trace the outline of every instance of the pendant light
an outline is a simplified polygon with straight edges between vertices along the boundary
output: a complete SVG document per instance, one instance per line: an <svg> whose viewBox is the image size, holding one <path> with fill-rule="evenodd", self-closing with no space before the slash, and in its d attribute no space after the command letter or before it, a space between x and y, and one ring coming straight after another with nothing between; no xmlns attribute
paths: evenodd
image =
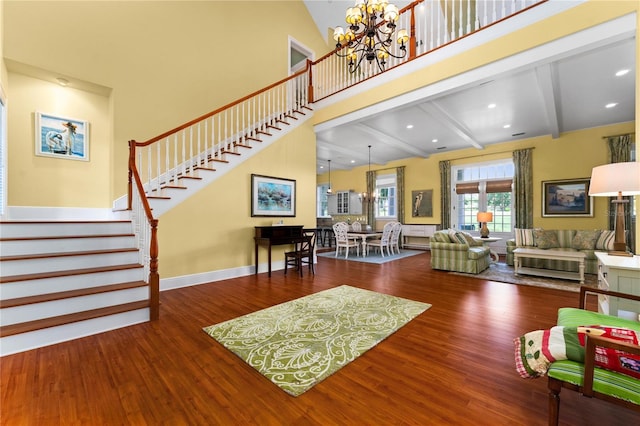
<svg viewBox="0 0 640 426"><path fill-rule="evenodd" d="M328 194L326 195L330 195L332 194L331 181L331 160L328 160L329 178L329 185L326 193Z"/></svg>

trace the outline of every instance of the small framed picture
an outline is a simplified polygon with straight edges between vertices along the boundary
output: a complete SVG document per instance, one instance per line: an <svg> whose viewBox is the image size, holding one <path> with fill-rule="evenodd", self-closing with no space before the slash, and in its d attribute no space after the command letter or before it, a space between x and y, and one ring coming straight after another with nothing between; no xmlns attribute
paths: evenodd
<svg viewBox="0 0 640 426"><path fill-rule="evenodd" d="M251 216L291 217L295 217L296 195L296 181L288 179L251 174L252 182Z"/></svg>
<svg viewBox="0 0 640 426"><path fill-rule="evenodd" d="M589 178L580 179L547 181L542 181L542 195L543 203L542 216L545 217L589 217L593 216L593 197L588 196L590 180Z"/></svg>
<svg viewBox="0 0 640 426"><path fill-rule="evenodd" d="M35 155L41 156L72 160L89 161L89 123L83 120L53 115L40 112L35 112Z"/></svg>

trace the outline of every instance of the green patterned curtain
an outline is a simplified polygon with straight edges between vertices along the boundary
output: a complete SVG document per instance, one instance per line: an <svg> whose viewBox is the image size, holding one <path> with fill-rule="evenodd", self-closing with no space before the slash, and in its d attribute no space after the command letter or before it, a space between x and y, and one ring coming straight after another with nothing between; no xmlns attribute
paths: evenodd
<svg viewBox="0 0 640 426"><path fill-rule="evenodd" d="M607 138L607 142L609 150L609 163L626 162L632 161L631 157L633 142L630 134L625 135L615 136ZM635 253L635 237L632 226L631 203L634 197L622 197L630 202L624 204L624 219L626 226L629 230L626 234L626 243L633 253ZM615 229L615 211L610 209L611 213L608 216L609 221L608 225L610 230ZM616 198L610 198L610 201L614 200Z"/></svg>
<svg viewBox="0 0 640 426"><path fill-rule="evenodd" d="M513 159L515 168L514 179L515 224L514 228L533 228L533 197L532 148L528 148L521 150L517 150L513 152Z"/></svg>
<svg viewBox="0 0 640 426"><path fill-rule="evenodd" d="M366 190L368 194L374 194L376 190L376 171L366 171ZM375 218L375 208L374 204L368 202L366 203L367 215L367 221L373 231L376 229Z"/></svg>
<svg viewBox="0 0 640 426"><path fill-rule="evenodd" d="M441 196L441 229L448 229L451 223L450 218L451 189L451 166L449 160L439 161Z"/></svg>
<svg viewBox="0 0 640 426"><path fill-rule="evenodd" d="M397 198L397 221L404 224L405 216L405 166L401 166L396 168L396 178L397 192L396 190Z"/></svg>

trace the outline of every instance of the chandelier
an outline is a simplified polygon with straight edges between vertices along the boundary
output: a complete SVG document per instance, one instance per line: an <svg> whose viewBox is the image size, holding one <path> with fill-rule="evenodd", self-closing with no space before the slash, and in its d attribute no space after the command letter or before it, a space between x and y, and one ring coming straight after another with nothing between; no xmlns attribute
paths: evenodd
<svg viewBox="0 0 640 426"><path fill-rule="evenodd" d="M359 198L361 202L374 204L376 200L376 195L375 191L373 194L368 194L366 191L359 194ZM369 173L365 176L367 176L367 180L366 178L365 181L366 186L368 186L368 177L370 176L371 168L371 145L368 145L369 153Z"/></svg>
<svg viewBox="0 0 640 426"><path fill-rule="evenodd" d="M346 16L346 22L350 25L346 31L341 27L335 27L333 38L336 42L336 55L348 58L349 72L353 73L358 69L363 59L367 60L370 64L375 60L380 71L384 71L386 60L389 56L396 58L403 58L406 54L406 44L409 39L406 29L398 30L396 41L399 45L400 54L396 55L390 51L396 26L396 22L399 18L398 7L385 0L355 0L355 6L347 9ZM340 53L342 46L346 46L346 53Z"/></svg>

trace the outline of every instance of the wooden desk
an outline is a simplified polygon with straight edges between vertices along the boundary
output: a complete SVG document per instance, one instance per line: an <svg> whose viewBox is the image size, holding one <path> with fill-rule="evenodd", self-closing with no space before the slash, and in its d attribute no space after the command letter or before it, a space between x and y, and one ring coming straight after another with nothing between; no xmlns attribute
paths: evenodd
<svg viewBox="0 0 640 426"><path fill-rule="evenodd" d="M295 225L291 226L287 225L278 225L274 226L256 226L254 238L255 246L255 274L258 274L259 256L258 254L260 245L268 247L268 276L271 277L271 247L275 245L282 245L293 244L302 241L303 237L303 225Z"/></svg>

